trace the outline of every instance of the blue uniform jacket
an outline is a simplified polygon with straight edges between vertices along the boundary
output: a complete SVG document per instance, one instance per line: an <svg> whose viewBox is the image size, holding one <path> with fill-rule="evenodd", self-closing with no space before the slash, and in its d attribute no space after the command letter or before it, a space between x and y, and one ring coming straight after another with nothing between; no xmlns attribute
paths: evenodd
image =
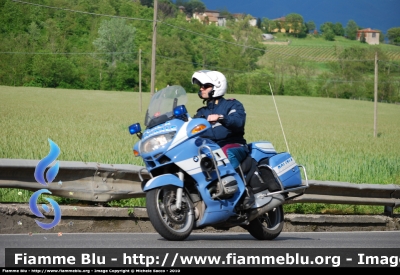
<svg viewBox="0 0 400 275"><path fill-rule="evenodd" d="M244 137L245 132L244 131L246 118L246 114L242 103L234 99L227 99L220 97L207 102L207 105L198 109L194 117L203 117L207 119L208 115L215 114L223 115L224 119L212 124L212 129L207 130L202 136L202 137L210 139L216 142L221 148L227 144L237 143L246 144Z"/></svg>

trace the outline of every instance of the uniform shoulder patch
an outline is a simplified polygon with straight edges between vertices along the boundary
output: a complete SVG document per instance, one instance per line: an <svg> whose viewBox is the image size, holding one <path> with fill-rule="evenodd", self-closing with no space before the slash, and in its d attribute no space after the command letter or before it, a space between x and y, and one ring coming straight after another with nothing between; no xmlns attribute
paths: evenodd
<svg viewBox="0 0 400 275"><path fill-rule="evenodd" d="M234 98L229 98L231 99L227 99L230 100L237 100Z"/></svg>

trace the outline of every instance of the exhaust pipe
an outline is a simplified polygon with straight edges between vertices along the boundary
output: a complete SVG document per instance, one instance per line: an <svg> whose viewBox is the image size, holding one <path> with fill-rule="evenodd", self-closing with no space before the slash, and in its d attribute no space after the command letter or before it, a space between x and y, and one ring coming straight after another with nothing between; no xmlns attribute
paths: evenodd
<svg viewBox="0 0 400 275"><path fill-rule="evenodd" d="M261 207L254 209L253 209L249 212L248 219L249 222L253 220L259 216L264 214L275 208L280 205L284 204L285 200L284 196L281 194L275 194L274 196L273 194L271 201L265 205Z"/></svg>

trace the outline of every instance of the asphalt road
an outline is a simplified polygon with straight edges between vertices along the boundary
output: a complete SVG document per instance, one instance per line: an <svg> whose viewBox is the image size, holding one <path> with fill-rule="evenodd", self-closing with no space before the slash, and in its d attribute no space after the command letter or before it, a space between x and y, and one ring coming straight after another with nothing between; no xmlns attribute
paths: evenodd
<svg viewBox="0 0 400 275"><path fill-rule="evenodd" d="M251 252L256 254L261 252L281 253L285 252L292 253L296 252L313 254L342 253L344 257L348 248L356 249L356 253L370 253L374 251L378 253L390 253L392 257L395 257L393 265L400 266L400 231L370 231L366 232L283 232L275 239L271 241L259 241L255 239L248 233L192 233L186 241L174 242L165 240L158 233L65 233L61 235L57 233L39 234L0 234L0 266L5 267L5 248L17 248L22 253L29 255L34 251L46 253L46 249L54 248L61 252L88 253L94 251L99 254L114 256L119 263L107 263L111 266L121 267L122 263L117 253L124 251L128 253L145 251L149 253L163 253L164 257L171 253L182 255L188 255L192 253L205 253L209 255L232 251L236 253L247 253ZM391 264L386 261L386 265ZM379 263L381 268L383 263ZM113 250L117 248L121 250ZM382 248L387 250L379 250Z"/></svg>

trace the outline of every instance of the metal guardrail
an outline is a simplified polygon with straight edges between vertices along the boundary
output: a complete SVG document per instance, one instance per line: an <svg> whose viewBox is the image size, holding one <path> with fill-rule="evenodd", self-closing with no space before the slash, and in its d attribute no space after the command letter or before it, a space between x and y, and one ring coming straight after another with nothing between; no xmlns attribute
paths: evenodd
<svg viewBox="0 0 400 275"><path fill-rule="evenodd" d="M103 164L91 162L59 161L59 171L55 179L49 184L45 186L37 182L34 177L34 172L39 160L11 159L0 159L0 188L16 188L33 191L41 189L48 189L53 195L62 197L95 202L105 202L122 199L146 197L141 188L141 184L138 173L142 166L123 164ZM384 212L392 217L394 209L400 205L400 186L393 184L384 185L380 184L358 184L343 182L308 180L309 185L304 194L287 203L317 203L340 204L369 205L384 206Z"/></svg>
<svg viewBox="0 0 400 275"><path fill-rule="evenodd" d="M133 165L129 165L123 164L113 165L90 162L59 161L59 172L53 181L49 185L45 186L37 182L34 177L34 172L39 160L9 159L0 159L0 188L18 188L32 191L36 191L40 189L48 189L53 195L62 197L95 202L107 202L113 200L144 197L145 195L142 191L138 171L144 167Z"/></svg>

